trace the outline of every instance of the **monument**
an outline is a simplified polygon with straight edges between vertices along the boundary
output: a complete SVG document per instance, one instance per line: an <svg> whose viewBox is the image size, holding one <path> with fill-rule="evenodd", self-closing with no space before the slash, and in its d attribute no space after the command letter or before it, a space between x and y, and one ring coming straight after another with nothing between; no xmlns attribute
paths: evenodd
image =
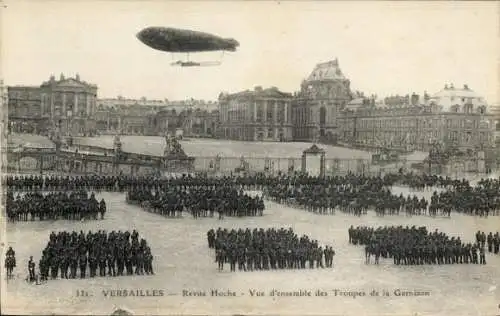
<svg viewBox="0 0 500 316"><path fill-rule="evenodd" d="M194 172L194 157L189 157L184 151L181 146L181 145L175 136L166 135L165 138L166 144L163 157L164 167L167 172Z"/></svg>

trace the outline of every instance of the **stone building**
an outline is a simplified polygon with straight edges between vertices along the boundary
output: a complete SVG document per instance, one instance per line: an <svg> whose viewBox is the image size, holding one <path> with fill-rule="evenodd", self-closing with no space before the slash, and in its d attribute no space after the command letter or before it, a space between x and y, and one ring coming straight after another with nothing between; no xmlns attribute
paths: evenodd
<svg viewBox="0 0 500 316"><path fill-rule="evenodd" d="M251 141L288 141L292 140L292 121L291 108L292 94L281 92L275 87L264 89L258 85L253 91L248 90L232 94L221 93L219 97L219 113L220 129L218 133L221 138L227 139Z"/></svg>
<svg viewBox="0 0 500 316"><path fill-rule="evenodd" d="M309 141L319 141L335 143L338 135L338 117L340 112L352 98L350 87L350 81L345 77L340 68L338 60L335 60L318 64L316 66L307 79L302 82L300 92L296 93L292 103L293 135L294 140Z"/></svg>
<svg viewBox="0 0 500 316"><path fill-rule="evenodd" d="M14 124L23 122L27 122L32 125L32 132L39 133L45 133L53 129L57 126L64 135L87 135L95 132L95 122L93 118L96 108L97 86L81 80L78 74L73 78L65 78L62 73L57 81L53 75L48 81L44 82L39 86L18 86L8 87L9 101L9 120Z"/></svg>
<svg viewBox="0 0 500 316"><path fill-rule="evenodd" d="M339 122L341 127L340 138L342 142L369 147L380 147L428 151L433 143L439 143L446 147L453 147L461 150L491 147L494 143L494 119L487 111L487 106L484 100L466 86L460 90L446 86L443 90L428 98L412 94L410 104L393 105L389 107L377 107L369 102L365 102L365 106L354 109L347 107L343 110Z"/></svg>
<svg viewBox="0 0 500 316"><path fill-rule="evenodd" d="M14 132L21 132L39 134L37 133L47 134L50 121L50 117L48 115L42 116L41 103L41 91L39 86L10 86L7 88L8 102L8 110L3 112L8 112L8 125L9 129Z"/></svg>

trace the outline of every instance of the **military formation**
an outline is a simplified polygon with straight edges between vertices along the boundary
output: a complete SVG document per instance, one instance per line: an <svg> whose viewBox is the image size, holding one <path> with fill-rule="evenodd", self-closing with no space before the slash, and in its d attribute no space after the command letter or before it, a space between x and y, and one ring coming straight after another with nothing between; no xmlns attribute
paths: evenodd
<svg viewBox="0 0 500 316"><path fill-rule="evenodd" d="M169 217L177 217L181 216L183 212L189 212L194 218L205 217L213 217L217 213L220 220L226 216L234 217L255 216L263 216L265 206L262 197L256 196L252 196L244 192L242 188L236 189L234 185L228 184L220 186L170 186L166 191L153 191L149 188L140 187L129 190L126 199L128 203L140 205L148 211Z"/></svg>
<svg viewBox="0 0 500 316"><path fill-rule="evenodd" d="M498 255L500 251L500 236L499 232L490 232L486 236L485 232L478 231L475 235L476 244L480 245L484 248L486 244L488 252L493 254Z"/></svg>
<svg viewBox="0 0 500 316"><path fill-rule="evenodd" d="M144 186L156 189L165 189L171 185L206 186L218 186L231 183L249 190L257 190L268 187L290 183L301 185L324 184L332 181L335 177L329 176L322 178L310 176L298 172L291 174L266 175L262 173L244 175L229 175L218 177L209 177L203 174L184 174L180 176L163 177L149 176L114 175L76 175L72 176L50 175L9 175L3 177L3 182L9 190L18 191L27 191L40 190L51 191L87 189L97 191L126 191L133 187ZM406 173L393 173L382 176L370 177L379 179L385 187L397 184L404 185L416 190L422 190L435 187L446 188L460 184L466 180L459 180L433 175ZM366 176L350 174L345 176L352 181L359 182L366 178Z"/></svg>
<svg viewBox="0 0 500 316"><path fill-rule="evenodd" d="M484 243L470 243L462 242L460 237L450 237L444 233L437 230L433 232L428 232L426 227L417 227L389 226L374 228L373 227L361 226L355 228L352 226L348 229L349 243L353 245L365 245L365 257L366 263L370 263L370 258L374 257L375 264L379 264L380 258L392 258L395 265L454 264L486 264L485 250Z"/></svg>
<svg viewBox="0 0 500 316"><path fill-rule="evenodd" d="M88 191L82 190L81 191L69 192L44 193L37 191L28 192L22 195L18 194L15 198L12 191L7 192L6 205L7 220L13 222L18 221L51 220L92 220L103 219L106 212L106 204L103 198L98 202L93 192L89 195Z"/></svg>
<svg viewBox="0 0 500 316"><path fill-rule="evenodd" d="M263 228L250 230L251 229L225 229L219 228L216 230L211 230L207 232L207 239L209 248L215 250L215 259L217 263L219 271L223 271L225 262L229 264L231 273L235 271L237 265L239 271L273 270L280 269L333 268L333 259L335 252L332 247L328 246L323 247L319 245L317 240L311 240L308 236L304 235L300 237L294 232L292 228L272 228L264 230Z"/></svg>
<svg viewBox="0 0 500 316"><path fill-rule="evenodd" d="M500 179L482 179L475 185L465 179L457 180L446 177L401 172L379 176L352 175L315 177L300 173L272 175L259 174L240 176L209 177L203 174L186 174L168 177L115 175L111 176L90 175L80 176L7 176L2 179L7 188L6 207L8 221L103 219L106 212L105 200L97 201L92 191L126 192L126 202L138 205L148 211L168 217L177 217L186 212L195 218L216 216L220 219L227 217L263 216L265 207L263 197L250 195L247 190L263 190L263 196L278 203L320 214L334 214L338 211L359 216L364 215L371 211L380 216L391 215L408 215L451 216L452 212L473 216L500 215ZM62 232L52 235L39 263L40 276L44 280L55 278L80 278L111 275L153 274L151 251L144 240L139 241L136 232L100 232L93 233ZM290 229L218 229L207 232L209 248L214 249L219 271L228 263L231 271L244 271L282 269L332 268L335 251L329 246L319 246L318 242L306 236L299 237ZM500 233L478 233L475 243L468 243L436 231L428 233L425 227L361 227L348 229L351 244L364 245L367 263L373 257L378 264L381 258L391 258L396 265L444 264L468 263L486 264L485 253L499 254ZM392 186L406 186L415 191L434 191L429 199L414 195L393 194ZM31 258L28 265L29 279L35 279L35 261ZM15 268L15 257L8 256L5 267Z"/></svg>
<svg viewBox="0 0 500 316"><path fill-rule="evenodd" d="M42 254L39 264L39 273L41 281L60 278L65 279L86 278L113 276L154 274L153 267L153 256L150 248L146 240L139 237L139 233L135 230L132 232L112 231L108 233L104 231L93 232L88 231L86 235L83 231L78 232L74 231L70 232L64 231L50 234L49 241Z"/></svg>
<svg viewBox="0 0 500 316"><path fill-rule="evenodd" d="M454 181L442 179L433 182L429 179L422 180L425 189L427 184L434 184L446 189L440 192L434 191L429 202L423 197L419 198L415 195L406 197L402 194L396 195L391 192L391 187L398 183L405 183L407 175L388 175L384 177L367 177L356 175L349 175L345 176L329 177L305 184L300 181L289 181L265 188L266 196L279 203L302 209L318 214L335 214L335 210L359 216L367 214L368 210L372 210L378 215L416 215L443 216L450 217L452 211L468 215L478 216L499 215L500 209L500 179L483 179L474 187L467 180Z"/></svg>

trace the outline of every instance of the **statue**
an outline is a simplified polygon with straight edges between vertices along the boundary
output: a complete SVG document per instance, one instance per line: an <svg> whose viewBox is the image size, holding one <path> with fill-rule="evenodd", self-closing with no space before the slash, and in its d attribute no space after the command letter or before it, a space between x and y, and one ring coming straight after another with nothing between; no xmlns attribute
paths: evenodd
<svg viewBox="0 0 500 316"><path fill-rule="evenodd" d="M194 158L187 156L176 137L170 135L166 135L165 138L166 145L165 147L163 161L165 167L170 170L178 172L179 168L186 171L190 171L194 169Z"/></svg>
<svg viewBox="0 0 500 316"><path fill-rule="evenodd" d="M165 137L166 146L165 147L164 154L165 156L169 153L171 152L171 138L169 134L166 134Z"/></svg>

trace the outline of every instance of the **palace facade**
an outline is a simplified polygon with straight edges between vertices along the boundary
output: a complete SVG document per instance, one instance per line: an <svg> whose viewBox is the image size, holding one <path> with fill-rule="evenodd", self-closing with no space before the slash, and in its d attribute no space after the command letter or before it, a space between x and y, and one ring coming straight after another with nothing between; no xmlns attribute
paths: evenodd
<svg viewBox="0 0 500 316"><path fill-rule="evenodd" d="M293 128L291 108L292 94L282 92L274 87L265 89L259 86L252 91L248 90L232 94L221 93L219 97L219 118L220 122L219 137L227 139L250 141L290 141L293 137Z"/></svg>
<svg viewBox="0 0 500 316"><path fill-rule="evenodd" d="M95 133L95 123L94 116L96 109L97 86L81 80L78 74L73 78L65 78L62 73L57 81L53 75L48 81L44 82L39 86L8 86L8 116L10 128L14 130L22 131L40 134L47 134L56 127L60 129L61 133L73 135L87 135Z"/></svg>
<svg viewBox="0 0 500 316"><path fill-rule="evenodd" d="M300 92L296 93L292 103L293 136L294 140L307 141L318 141L335 143L338 136L339 123L338 119L340 112L352 98L352 94L350 88L350 80L345 77L340 68L338 60L335 60L323 63L317 64L307 79L302 82Z"/></svg>
<svg viewBox="0 0 500 316"><path fill-rule="evenodd" d="M465 85L462 89L457 89L452 86L447 86L433 96L421 98L414 93L409 104L393 104L389 106L377 107L371 102L365 102L364 106L353 109L347 108L343 110L340 120L341 132L339 133L341 142L369 147L380 147L428 151L434 142L449 147L454 147L462 150L489 147L494 146L494 132L495 126L494 117L488 113L485 100Z"/></svg>

